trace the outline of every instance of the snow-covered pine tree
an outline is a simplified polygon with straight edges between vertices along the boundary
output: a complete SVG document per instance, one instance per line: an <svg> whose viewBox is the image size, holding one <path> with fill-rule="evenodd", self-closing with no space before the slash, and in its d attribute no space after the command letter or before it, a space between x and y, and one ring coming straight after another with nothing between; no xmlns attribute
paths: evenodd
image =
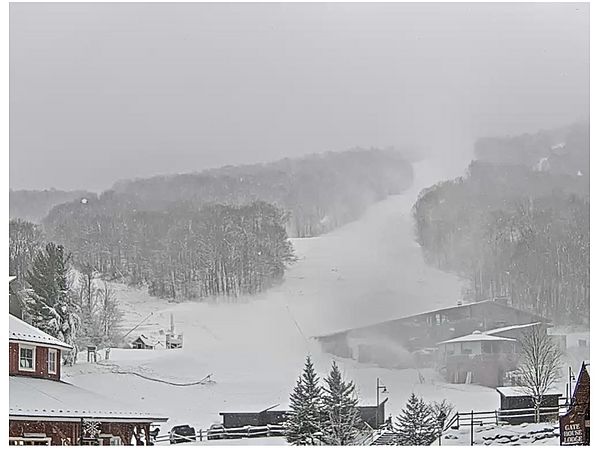
<svg viewBox="0 0 600 452"><path fill-rule="evenodd" d="M360 419L359 409L357 408L358 400L355 395L355 389L353 381L345 382L336 363L334 361L329 375L325 380L327 385L324 389L323 404L324 402L324 416L323 442L328 445L349 445L353 444L359 432L357 426Z"/></svg>
<svg viewBox="0 0 600 452"><path fill-rule="evenodd" d="M436 438L436 423L431 406L412 393L406 405L401 414L397 416L396 421L395 430L398 440L398 445L406 446L431 445Z"/></svg>
<svg viewBox="0 0 600 452"><path fill-rule="evenodd" d="M290 405L291 411L285 424L286 436L288 443L295 445L319 445L322 427L321 422L321 416L323 411L322 400L322 389L319 385L319 379L314 369L310 356L307 356L303 372L299 378L295 387L290 397Z"/></svg>
<svg viewBox="0 0 600 452"><path fill-rule="evenodd" d="M72 364L76 358L75 338L79 329L80 321L76 306L69 288L68 267L69 256L65 256L63 246L49 242L44 249L36 255L26 278L29 288L24 300L27 314L33 325L74 347L73 352L64 354L65 363Z"/></svg>

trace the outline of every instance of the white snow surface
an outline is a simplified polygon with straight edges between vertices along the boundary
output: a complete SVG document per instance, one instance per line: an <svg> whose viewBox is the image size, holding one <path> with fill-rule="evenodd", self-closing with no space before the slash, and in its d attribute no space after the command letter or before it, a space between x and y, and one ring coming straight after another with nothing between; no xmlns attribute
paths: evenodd
<svg viewBox="0 0 600 452"><path fill-rule="evenodd" d="M48 345L65 350L69 350L73 347L29 324L9 313L9 341L23 342Z"/></svg>
<svg viewBox="0 0 600 452"><path fill-rule="evenodd" d="M505 425L499 426L493 425L475 426L473 432L473 445L478 446L501 446L505 445L510 446L527 445L542 446L559 446L560 441L558 424L547 423L531 424L524 423L519 425ZM457 430L448 430L442 437L442 446L471 446L471 430L470 426L462 426ZM438 445L437 441L432 445Z"/></svg>
<svg viewBox="0 0 600 452"><path fill-rule="evenodd" d="M134 410L131 403L118 402L65 382L19 376L9 376L9 415L14 416L41 416L45 415L77 418L83 416L87 417L116 418L154 419L162 417L151 414Z"/></svg>
<svg viewBox="0 0 600 452"><path fill-rule="evenodd" d="M220 411L245 411L279 404L278 410L287 408L289 395L302 368L307 354L312 356L317 371L322 377L329 371L333 357L325 354L311 337L455 304L460 295L461 282L458 278L427 266L414 239L411 209L419 190L440 180L443 175L424 177L427 162L417 163L415 187L404 194L391 197L375 205L359 220L320 237L292 240L298 260L287 272L283 284L257 296L234 300L222 299L174 303L149 297L145 291L114 284L124 317L121 328L125 333L152 312L152 317L127 338L140 334L157 335L160 330L168 330L170 313L174 315L176 333L184 333L184 345L182 350L134 350L112 349L109 363L85 363L83 354L77 365L64 368L65 379L80 386L170 417L161 428L162 435L175 425L185 424L204 429L221 422ZM412 391L428 400L448 399L460 410L490 410L499 407L499 396L494 389L470 385L447 384L431 369L385 369L348 360L336 359L345 377L354 381L361 404L375 404L376 377L388 387L386 415L399 413ZM187 386L175 386L116 372L132 371L145 376L174 383L198 382L211 373L212 383Z"/></svg>

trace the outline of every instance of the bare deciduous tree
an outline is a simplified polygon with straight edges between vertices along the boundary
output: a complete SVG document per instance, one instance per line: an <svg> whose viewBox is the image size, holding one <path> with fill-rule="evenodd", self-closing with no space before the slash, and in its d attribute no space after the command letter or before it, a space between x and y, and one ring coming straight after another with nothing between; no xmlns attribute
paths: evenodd
<svg viewBox="0 0 600 452"><path fill-rule="evenodd" d="M548 335L543 327L539 325L534 327L521 338L521 347L519 369L519 374L524 393L528 395L533 399L535 411L535 421L540 422L539 411L543 397L557 382L560 377L561 357L561 352L555 341Z"/></svg>

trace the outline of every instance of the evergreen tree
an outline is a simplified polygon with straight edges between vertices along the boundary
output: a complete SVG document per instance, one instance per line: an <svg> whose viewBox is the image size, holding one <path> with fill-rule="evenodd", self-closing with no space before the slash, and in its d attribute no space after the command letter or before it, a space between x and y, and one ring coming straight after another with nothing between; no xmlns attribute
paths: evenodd
<svg viewBox="0 0 600 452"><path fill-rule="evenodd" d="M322 389L319 385L319 379L316 374L313 364L309 356L307 356L303 372L299 378L295 387L290 397L290 405L291 411L285 424L286 432L286 438L289 443L295 445L316 445L319 443L318 438L321 434L321 417L323 409L322 402Z"/></svg>
<svg viewBox="0 0 600 452"><path fill-rule="evenodd" d="M69 288L68 267L69 256L65 256L63 247L50 242L35 257L31 267L27 274L26 280L29 286L25 300L25 306L27 314L32 324L47 333L75 347L72 352L64 355L66 363L74 363L76 355L75 339L79 328L79 317L77 313L77 308Z"/></svg>
<svg viewBox="0 0 600 452"><path fill-rule="evenodd" d="M353 382L345 382L336 363L334 361L329 375L325 380L327 386L324 390L323 403L324 401L324 419L323 442L328 445L352 445L358 433L357 425L360 418L359 411L357 407L358 401L355 395L355 388Z"/></svg>
<svg viewBox="0 0 600 452"><path fill-rule="evenodd" d="M430 445L436 438L436 431L437 421L434 417L433 409L429 405L412 393L405 407L397 418L395 429L398 439L398 445L407 446Z"/></svg>

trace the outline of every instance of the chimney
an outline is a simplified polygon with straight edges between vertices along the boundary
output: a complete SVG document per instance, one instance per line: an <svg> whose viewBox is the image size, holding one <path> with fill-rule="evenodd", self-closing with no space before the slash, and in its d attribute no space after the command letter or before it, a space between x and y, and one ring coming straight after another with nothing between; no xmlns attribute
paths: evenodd
<svg viewBox="0 0 600 452"><path fill-rule="evenodd" d="M462 306L462 302L463 304L462 300L458 300L457 302L457 306Z"/></svg>

